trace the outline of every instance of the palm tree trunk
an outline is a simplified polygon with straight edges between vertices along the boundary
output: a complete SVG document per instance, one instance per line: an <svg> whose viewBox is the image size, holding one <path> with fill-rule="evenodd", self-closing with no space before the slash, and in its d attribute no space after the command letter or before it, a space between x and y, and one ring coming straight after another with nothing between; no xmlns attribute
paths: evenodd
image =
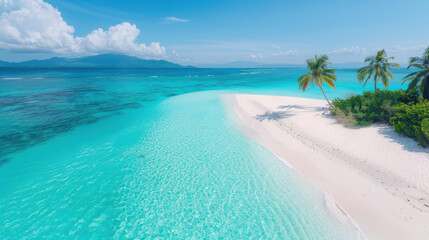
<svg viewBox="0 0 429 240"><path fill-rule="evenodd" d="M322 86L319 86L326 100L330 106L331 108L336 109L334 105L329 101L324 92Z"/></svg>
<svg viewBox="0 0 429 240"><path fill-rule="evenodd" d="M378 74L378 73L377 71L374 77L375 88L374 93L376 92L377 88Z"/></svg>
<svg viewBox="0 0 429 240"><path fill-rule="evenodd" d="M429 76L426 76L423 80L422 78L421 86L421 90L420 90L422 94L423 98L429 100Z"/></svg>

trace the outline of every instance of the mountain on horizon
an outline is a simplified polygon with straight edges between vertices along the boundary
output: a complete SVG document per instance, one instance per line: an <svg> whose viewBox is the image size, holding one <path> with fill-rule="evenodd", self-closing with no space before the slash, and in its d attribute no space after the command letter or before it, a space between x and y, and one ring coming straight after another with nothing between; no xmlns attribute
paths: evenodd
<svg viewBox="0 0 429 240"><path fill-rule="evenodd" d="M65 58L55 57L43 60L32 60L20 62L12 62L0 61L0 68L195 68L192 66L185 66L164 60L147 60L132 56L116 54L101 54L97 55L77 58ZM306 68L306 64L294 64L272 63L262 63L250 61L236 61L234 62L219 64L200 64L195 67L204 68ZM366 64L362 62L349 62L345 63L334 63L330 66L335 69L354 69L362 67Z"/></svg>
<svg viewBox="0 0 429 240"><path fill-rule="evenodd" d="M261 63L250 61L236 61L234 62L227 63L221 64L204 64L198 65L198 67L209 68L302 68L306 66L303 64L271 64Z"/></svg>
<svg viewBox="0 0 429 240"><path fill-rule="evenodd" d="M147 60L136 57L124 55L116 54L103 54L99 55L77 58L64 58L54 57L49 59L41 60L32 60L21 62L16 63L0 61L0 68L189 68L192 66L184 66L164 60Z"/></svg>
<svg viewBox="0 0 429 240"><path fill-rule="evenodd" d="M293 64L271 63L273 64L262 63L250 61L237 61L228 63L220 64L204 64L198 65L198 67L209 68L306 68L306 64ZM350 68L351 69L363 67L365 65L364 63L354 62L349 62L347 63L333 63L333 64L329 66L336 69L346 69Z"/></svg>

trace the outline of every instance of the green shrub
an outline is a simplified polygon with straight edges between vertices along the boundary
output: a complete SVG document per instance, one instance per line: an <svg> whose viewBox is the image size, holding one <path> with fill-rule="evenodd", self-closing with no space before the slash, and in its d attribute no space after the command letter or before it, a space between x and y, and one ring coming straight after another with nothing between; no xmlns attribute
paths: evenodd
<svg viewBox="0 0 429 240"><path fill-rule="evenodd" d="M345 112L340 111L336 112L336 118L338 122L347 127L350 127L357 126L357 123L352 114L350 113L346 115L346 114L343 113Z"/></svg>
<svg viewBox="0 0 429 240"><path fill-rule="evenodd" d="M423 145L428 144L429 122L429 101L425 100L421 100L415 104L410 103L406 104L403 103L393 108L394 112L394 116L390 119L390 123L392 124L396 131L405 135L418 139L420 144Z"/></svg>
<svg viewBox="0 0 429 240"><path fill-rule="evenodd" d="M429 118L425 118L424 120L423 118L421 125L421 129L424 134L428 143L429 139Z"/></svg>
<svg viewBox="0 0 429 240"><path fill-rule="evenodd" d="M420 98L417 90L401 91L377 90L375 93L371 92L364 92L363 95L355 95L351 96L346 99L335 98L332 102L336 109L331 109L331 113L335 116L339 122L346 126L366 126L376 122L383 122L393 125L396 131L400 133L417 139L421 145L429 145L429 102Z"/></svg>
<svg viewBox="0 0 429 240"><path fill-rule="evenodd" d="M413 89L407 90L400 98L400 102L407 104L412 103L416 103L418 101L419 97L419 93L417 89L415 88Z"/></svg>
<svg viewBox="0 0 429 240"><path fill-rule="evenodd" d="M371 92L365 92L361 95L352 96L346 99L335 98L332 102L337 109L332 110L332 115L339 116L340 110L343 114L340 116L349 116L350 113L357 124L354 125L363 126L376 122L382 122L389 123L390 118L393 116L394 112L393 107L402 103L411 103L417 100L417 93L412 91L408 92L400 90L396 91L382 90L383 91L377 90L375 93Z"/></svg>

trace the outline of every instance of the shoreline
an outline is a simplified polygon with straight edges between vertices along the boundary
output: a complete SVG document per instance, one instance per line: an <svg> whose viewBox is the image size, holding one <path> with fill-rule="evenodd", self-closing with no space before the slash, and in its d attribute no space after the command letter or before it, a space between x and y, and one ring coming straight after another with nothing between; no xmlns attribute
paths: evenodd
<svg viewBox="0 0 429 240"><path fill-rule="evenodd" d="M357 231L364 237L365 237L359 227L347 213L344 209L341 208L335 200L333 196L327 192L322 192L323 195L325 208L330 212L330 214L334 216L339 222L343 224L347 222L348 223ZM300 176L306 179L307 178L296 169L285 159L273 153L280 161L295 172Z"/></svg>
<svg viewBox="0 0 429 240"><path fill-rule="evenodd" d="M228 95L228 104L233 106L231 110L236 117L234 124L243 135L260 144L276 155L283 162L312 183L334 202L329 205L334 205L350 219L367 239L429 239L429 150L419 147L414 140L396 134L391 127L381 124L376 124L363 128L345 128L329 114L326 101L304 98L238 94Z"/></svg>

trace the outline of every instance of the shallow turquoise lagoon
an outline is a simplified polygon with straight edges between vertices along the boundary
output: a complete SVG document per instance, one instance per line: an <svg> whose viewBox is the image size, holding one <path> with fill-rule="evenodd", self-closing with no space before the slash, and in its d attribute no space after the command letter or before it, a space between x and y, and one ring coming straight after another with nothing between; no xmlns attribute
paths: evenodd
<svg viewBox="0 0 429 240"><path fill-rule="evenodd" d="M321 94L315 89L303 94L296 90L296 78L306 70L298 69L233 69L227 70L189 69L185 70L119 70L7 71L1 72L0 89L0 233L1 239L80 238L104 239L145 238L235 238L332 239L358 239L363 238L351 223L338 221L325 206L323 195L264 148L241 136L233 127L221 97L225 93L237 92L286 95L321 98ZM340 70L337 91L327 90L328 96L338 96L363 90L355 81L354 70ZM398 79L407 73L403 69L394 74ZM401 88L400 81L391 83L392 88Z"/></svg>

